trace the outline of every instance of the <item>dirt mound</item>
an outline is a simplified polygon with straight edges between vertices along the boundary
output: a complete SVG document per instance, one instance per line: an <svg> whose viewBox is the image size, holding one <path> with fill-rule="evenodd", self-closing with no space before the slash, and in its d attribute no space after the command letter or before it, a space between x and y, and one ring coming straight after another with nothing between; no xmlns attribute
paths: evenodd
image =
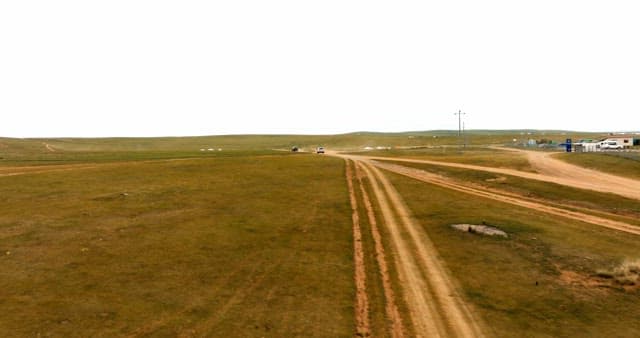
<svg viewBox="0 0 640 338"><path fill-rule="evenodd" d="M450 226L453 228L461 231L473 233L477 233L490 236L499 236L507 238L509 236L505 232L497 228L485 225L460 224L455 224Z"/></svg>

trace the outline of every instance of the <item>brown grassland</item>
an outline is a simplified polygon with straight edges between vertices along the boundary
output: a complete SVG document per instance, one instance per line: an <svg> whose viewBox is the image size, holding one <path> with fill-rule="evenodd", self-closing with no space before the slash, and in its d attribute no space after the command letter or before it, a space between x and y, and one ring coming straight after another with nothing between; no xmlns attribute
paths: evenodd
<svg viewBox="0 0 640 338"><path fill-rule="evenodd" d="M356 293L352 213L344 159L305 153L282 152L294 145L308 149L317 146L359 152L364 147L395 146L399 148L365 152L371 155L435 160L534 171L523 154L487 148L488 144L508 145L512 139L541 138L521 132L472 132L467 149L457 148L459 140L452 132L425 132L393 134L362 133L328 136L280 135L137 139L0 139L0 337L352 337L356 332ZM486 337L640 337L640 270L640 237L590 224L462 193L383 171L405 202L417 224L425 230L464 299L486 325ZM640 226L640 200L504 175L425 164L393 162L441 175L463 184L502 191L570 210L578 210ZM375 337L391 336L384 289L370 215L378 223L388 276L406 337L420 334L411 325L410 315L390 238L369 178L352 175L361 235L370 333ZM557 154L559 158L578 165L639 179L640 165L637 159L597 154ZM453 230L450 225L461 223L493 225L508 233L509 238L495 238ZM372 199L370 214L363 203L365 193ZM545 134L565 138L564 131Z"/></svg>
<svg viewBox="0 0 640 338"><path fill-rule="evenodd" d="M124 162L118 165L70 171L0 177L0 295L0 336L174 336L178 335L253 336L349 336L353 331L353 296L350 213L341 160L300 155L276 154L257 156L249 153L220 158L136 163Z"/></svg>

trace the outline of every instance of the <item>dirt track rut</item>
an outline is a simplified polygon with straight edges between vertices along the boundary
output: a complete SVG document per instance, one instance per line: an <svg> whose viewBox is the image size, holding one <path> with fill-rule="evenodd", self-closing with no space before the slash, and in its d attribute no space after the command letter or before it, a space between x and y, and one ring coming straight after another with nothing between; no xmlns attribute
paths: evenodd
<svg viewBox="0 0 640 338"><path fill-rule="evenodd" d="M391 280L387 263L385 251L375 214L369 195L364 187L363 179L364 175L360 164L355 165L357 179L359 184L364 206L367 212L367 215L371 230L372 237L374 241L374 247L376 260L380 272L385 300L385 310L388 320L390 321L389 330L391 337L396 338L405 336L405 330L402 324L402 320L396 302L396 297L391 284Z"/></svg>
<svg viewBox="0 0 640 338"><path fill-rule="evenodd" d="M415 222L400 195L390 183L381 171L367 162L359 162L358 164L370 182L373 191L381 211L385 227L390 236L390 241L395 252L394 260L404 291L404 297L410 313L410 318L417 336L422 337L479 337L483 336L480 322L473 314L457 292L456 284L450 276L439 256L428 235L420 225Z"/></svg>
<svg viewBox="0 0 640 338"><path fill-rule="evenodd" d="M362 242L362 236L359 217L358 206L354 185L354 170L348 160L346 163L346 176L352 209L352 213L355 271L356 297L355 315L357 335L365 337L370 334L369 311L368 298L366 290L366 275L364 259L364 252Z"/></svg>

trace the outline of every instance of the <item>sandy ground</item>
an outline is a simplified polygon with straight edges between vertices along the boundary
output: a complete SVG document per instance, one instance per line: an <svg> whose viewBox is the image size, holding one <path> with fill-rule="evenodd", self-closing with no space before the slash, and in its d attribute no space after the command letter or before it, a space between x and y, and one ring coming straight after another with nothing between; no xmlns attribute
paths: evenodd
<svg viewBox="0 0 640 338"><path fill-rule="evenodd" d="M458 183L450 179L421 170L393 164L376 162L374 161L374 165L389 171L439 186L482 197L546 213L608 228L633 234L640 235L640 227L635 226L630 224L580 212L555 207L513 195L500 193L496 190L485 189L481 189L464 184Z"/></svg>
<svg viewBox="0 0 640 338"><path fill-rule="evenodd" d="M456 285L438 254L427 233L415 221L401 197L382 172L369 161L356 161L369 181L381 211L384 225L390 235L390 239L395 253L394 260L404 292L404 298L410 313L410 320L418 337L483 337L482 325L458 293Z"/></svg>
<svg viewBox="0 0 640 338"><path fill-rule="evenodd" d="M640 181L592 170L569 164L551 157L551 153L515 150L511 151L520 151L525 153L532 165L539 173L534 173L505 168L497 168L465 164L437 161L361 155L350 155L351 158L363 160L383 160L400 162L417 163L489 172L520 177L583 189L615 194L634 199L640 200Z"/></svg>

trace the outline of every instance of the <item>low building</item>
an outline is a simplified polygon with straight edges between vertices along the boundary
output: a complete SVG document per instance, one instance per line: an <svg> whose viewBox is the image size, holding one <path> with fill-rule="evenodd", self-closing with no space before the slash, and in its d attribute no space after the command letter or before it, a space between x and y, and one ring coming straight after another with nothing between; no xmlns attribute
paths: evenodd
<svg viewBox="0 0 640 338"><path fill-rule="evenodd" d="M573 151L576 152L595 152L600 150L599 143L597 142L579 142L573 144Z"/></svg>

